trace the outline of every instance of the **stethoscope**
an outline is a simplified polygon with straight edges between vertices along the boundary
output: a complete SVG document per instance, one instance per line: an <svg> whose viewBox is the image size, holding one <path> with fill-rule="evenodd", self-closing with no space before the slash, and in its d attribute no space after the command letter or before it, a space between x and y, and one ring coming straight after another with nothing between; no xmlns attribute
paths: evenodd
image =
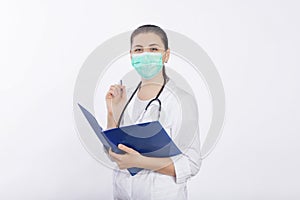
<svg viewBox="0 0 300 200"><path fill-rule="evenodd" d="M164 76L164 83L160 90L156 96L156 97L150 100L145 108L144 113L143 111L142 118L143 118L148 108L153 102L157 101L159 104L158 115L158 119L160 118L161 106L161 102L158 98L163 90L166 83L166 79ZM127 102L123 109L119 119L118 122L117 127L119 127L125 111L128 105L131 101L138 89L140 88L142 81L140 81L138 85Z"/></svg>

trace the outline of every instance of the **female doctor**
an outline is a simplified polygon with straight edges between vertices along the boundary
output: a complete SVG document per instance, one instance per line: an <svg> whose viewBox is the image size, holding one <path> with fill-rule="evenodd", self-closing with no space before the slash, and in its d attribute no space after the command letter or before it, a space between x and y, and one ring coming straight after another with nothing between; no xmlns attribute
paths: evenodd
<svg viewBox="0 0 300 200"><path fill-rule="evenodd" d="M143 122L159 120L169 135L182 152L182 154L176 156L160 158L143 156L137 151L122 144L118 144L118 148L126 152L125 154L116 154L109 149L108 155L111 160L116 162L117 166L113 172L113 195L114 199L127 200L184 200L188 199L187 186L187 180L198 173L201 163L200 145L198 128L198 121L192 117L186 120L189 124L184 130L180 128L184 120L179 99L184 99L186 116L193 116L198 115L194 98L188 93L176 86L175 82L166 75L164 63L168 61L170 54L170 50L168 47L168 41L166 33L159 27L155 25L143 25L134 30L131 36L131 43L130 56L132 65L137 72L141 76L141 80L136 88L131 88L127 89L124 85L119 84L111 85L109 90L106 95L107 117L107 129ZM144 168L137 175L131 176L127 169L133 167Z"/></svg>

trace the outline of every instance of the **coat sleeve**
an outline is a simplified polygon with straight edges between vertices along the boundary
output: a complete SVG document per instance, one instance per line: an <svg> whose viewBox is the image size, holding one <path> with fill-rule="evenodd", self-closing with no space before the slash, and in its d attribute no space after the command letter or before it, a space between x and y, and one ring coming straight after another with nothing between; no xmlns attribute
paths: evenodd
<svg viewBox="0 0 300 200"><path fill-rule="evenodd" d="M202 161L200 154L200 152L198 146L198 139L195 138L195 140L193 144L181 154L176 156L171 157L172 160L174 165L176 177L175 179L177 184L185 182L189 179L197 174L200 169L200 168Z"/></svg>
<svg viewBox="0 0 300 200"><path fill-rule="evenodd" d="M185 182L189 179L197 174L200 169L202 163L200 147L200 134L198 122L198 110L196 102L194 97L187 93L179 95L180 99L180 103L173 107L173 111L176 106L178 115L174 117L172 121L172 126L171 130L172 134L172 139L182 152L183 153L176 156L171 157L174 165L176 176L175 181L179 184Z"/></svg>

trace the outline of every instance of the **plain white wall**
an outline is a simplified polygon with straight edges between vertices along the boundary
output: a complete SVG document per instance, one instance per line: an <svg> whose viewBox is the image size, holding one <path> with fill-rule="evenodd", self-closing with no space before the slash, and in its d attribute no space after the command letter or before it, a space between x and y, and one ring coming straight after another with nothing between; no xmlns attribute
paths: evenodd
<svg viewBox="0 0 300 200"><path fill-rule="evenodd" d="M112 193L111 171L92 158L82 145L76 132L73 119L72 104L74 84L82 63L97 46L112 36L146 23L153 23L184 34L200 44L212 59L218 69L224 84L227 101L227 109L226 122L222 136L215 149L204 162L198 175L188 183L190 199L203 199L207 200L224 199L300 199L299 183L300 175L299 144L300 94L299 63L300 41L299 12L300 4L296 1L273 1L269 0L229 1L141 1L136 0L124 1L15 1L0 1L0 106L0 199L111 199Z"/></svg>

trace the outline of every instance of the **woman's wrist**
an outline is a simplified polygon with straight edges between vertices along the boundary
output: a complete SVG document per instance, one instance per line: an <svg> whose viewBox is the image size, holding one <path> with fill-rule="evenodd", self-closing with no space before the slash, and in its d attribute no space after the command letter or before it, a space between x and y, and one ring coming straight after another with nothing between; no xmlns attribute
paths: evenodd
<svg viewBox="0 0 300 200"><path fill-rule="evenodd" d="M140 156L137 160L136 165L139 168L147 169L151 170L164 174L172 176L176 176L175 171L174 165L172 161L169 157L163 158L149 157L141 155Z"/></svg>
<svg viewBox="0 0 300 200"><path fill-rule="evenodd" d="M140 154L138 159L137 160L137 167L146 169L155 170L156 168L160 168L157 165L157 161L159 160L156 160L157 158L150 157L144 156Z"/></svg>
<svg viewBox="0 0 300 200"><path fill-rule="evenodd" d="M136 167L138 168L142 168L146 169L147 167L147 163L146 165L147 161L147 157L146 157L142 155L140 153L136 163Z"/></svg>
<svg viewBox="0 0 300 200"><path fill-rule="evenodd" d="M113 113L108 112L107 117L107 126L108 130L110 128L115 128L117 126L113 116Z"/></svg>

